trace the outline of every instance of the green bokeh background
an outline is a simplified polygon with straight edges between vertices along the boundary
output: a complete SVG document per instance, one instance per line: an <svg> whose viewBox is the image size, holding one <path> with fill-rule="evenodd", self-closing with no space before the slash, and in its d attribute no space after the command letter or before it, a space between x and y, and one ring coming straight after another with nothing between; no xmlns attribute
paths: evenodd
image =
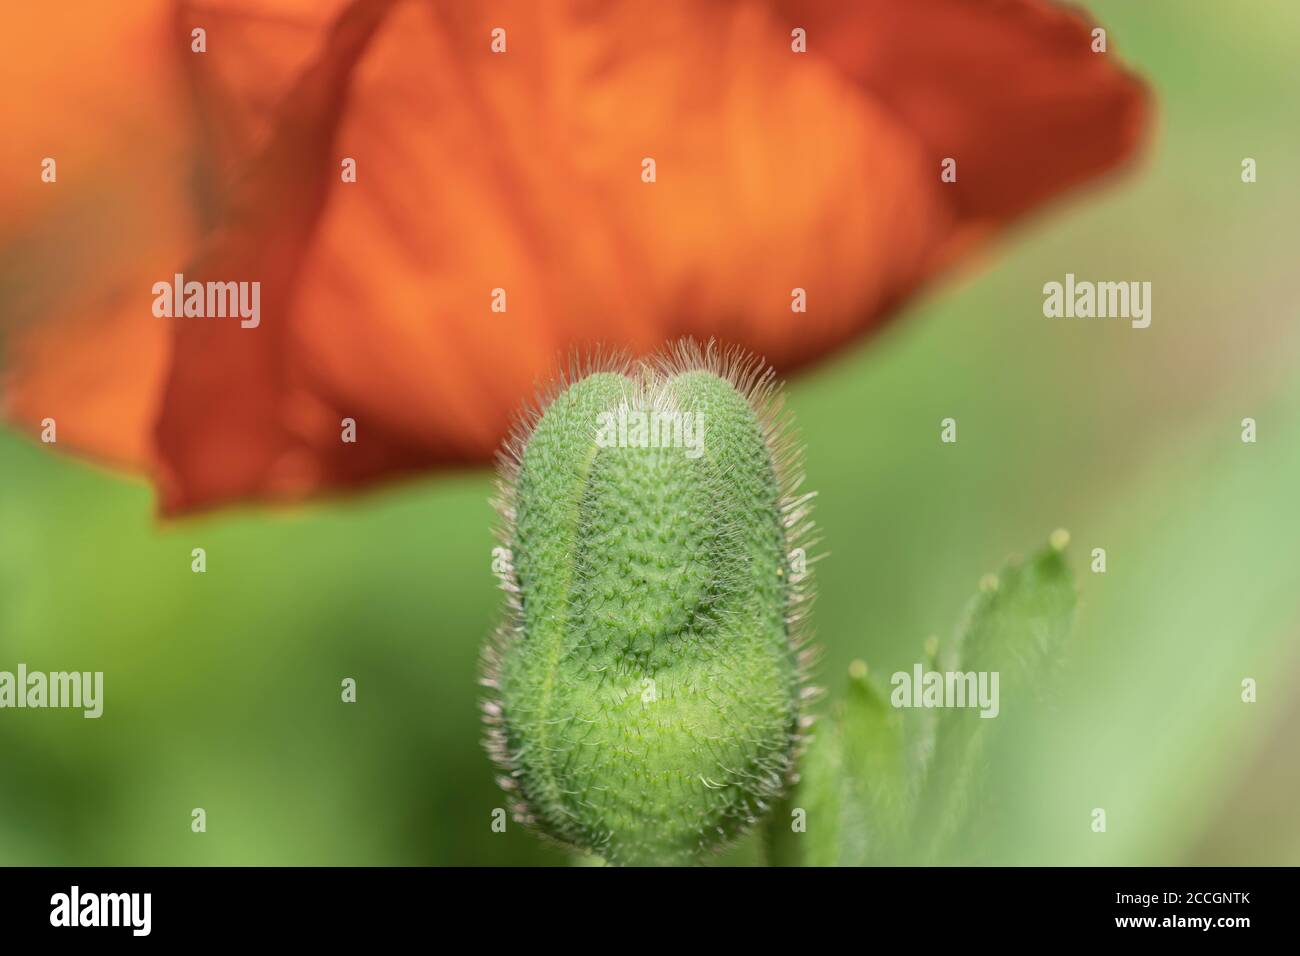
<svg viewBox="0 0 1300 956"><path fill-rule="evenodd" d="M1112 50L1147 75L1159 113L1146 160L1130 175L1025 225L980 261L915 302L886 332L792 383L789 401L801 424L828 557L818 564L817 638L824 650L819 676L835 698L850 660L861 657L878 673L910 668L928 634L947 636L982 573L1068 527L1082 610L1060 685L1046 712L1001 715L989 793L978 812L979 860L995 863L1300 863L1300 340L1296 259L1300 217L1299 4L1114 1L1089 5L1110 32ZM0 711L0 864L532 864L566 859L515 825L493 834L490 813L504 803L480 744L476 660L500 602L490 570L490 476L433 477L353 499L291 510L250 509L162 526L153 521L151 491L0 430L0 669L105 670L105 716L91 721L74 711ZM1152 281L1153 325L1044 319L1041 286L1071 271L1081 278ZM723 859L742 864L761 859L752 838ZM940 445L939 420L958 418L959 444ZM1087 551L1107 548L1108 573L1089 573ZM340 703L341 678L358 680L358 703ZM1258 160L1259 183L1239 181L1244 156ZM1258 444L1240 442L1244 416L1258 420ZM190 573L193 547L207 549L208 573ZM208 832L191 833L191 808L207 810ZM1258 681L1258 703L1240 701L1242 678ZM1108 832L1091 832L1092 808L1106 809Z"/></svg>

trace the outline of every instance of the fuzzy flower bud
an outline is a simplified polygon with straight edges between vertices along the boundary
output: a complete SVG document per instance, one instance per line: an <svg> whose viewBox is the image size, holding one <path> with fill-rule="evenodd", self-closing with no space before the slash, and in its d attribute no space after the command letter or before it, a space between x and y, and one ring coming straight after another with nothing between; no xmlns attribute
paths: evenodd
<svg viewBox="0 0 1300 956"><path fill-rule="evenodd" d="M557 840L622 865L692 863L753 825L783 791L792 773L804 721L804 662L797 631L806 599L808 496L795 497L798 477L771 371L753 359L683 342L661 357L633 364L599 360L578 371L510 441L502 457L500 508L509 560L499 570L509 601L508 617L484 657L489 750L503 770L501 781L514 798L515 817Z"/></svg>

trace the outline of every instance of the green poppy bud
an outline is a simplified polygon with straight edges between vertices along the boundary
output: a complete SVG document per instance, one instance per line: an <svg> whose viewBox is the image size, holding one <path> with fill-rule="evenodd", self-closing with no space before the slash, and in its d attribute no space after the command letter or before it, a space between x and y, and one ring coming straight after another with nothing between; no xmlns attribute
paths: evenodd
<svg viewBox="0 0 1300 956"><path fill-rule="evenodd" d="M514 799L515 817L559 841L620 865L692 863L755 824L790 782L804 726L805 664L799 633L807 598L808 495L796 495L799 476L772 372L755 359L683 342L662 356L634 364L599 360L578 371L508 443L503 458L499 505L509 559L499 569L509 605L507 618L484 657L488 746Z"/></svg>

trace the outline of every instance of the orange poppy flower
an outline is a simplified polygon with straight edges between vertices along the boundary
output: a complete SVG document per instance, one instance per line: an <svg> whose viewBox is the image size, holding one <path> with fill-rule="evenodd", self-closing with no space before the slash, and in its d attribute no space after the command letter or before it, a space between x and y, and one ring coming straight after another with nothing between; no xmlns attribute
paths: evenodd
<svg viewBox="0 0 1300 956"><path fill-rule="evenodd" d="M0 87L7 127L0 153L7 418L29 432L55 418L59 444L150 472L168 515L232 501L293 498L425 468L488 461L520 404L564 355L602 343L641 353L681 335L718 338L757 351L787 372L877 326L905 297L996 230L1053 196L1112 168L1132 154L1147 118L1144 88L1106 52L1094 52L1089 22L1044 0L916 0L474 4L415 0L143 0L130 4L23 5L0 38ZM154 314L181 274L183 283L258 283L257 320ZM355 421L356 442L341 442L342 419ZM940 174L955 159L956 181Z"/></svg>

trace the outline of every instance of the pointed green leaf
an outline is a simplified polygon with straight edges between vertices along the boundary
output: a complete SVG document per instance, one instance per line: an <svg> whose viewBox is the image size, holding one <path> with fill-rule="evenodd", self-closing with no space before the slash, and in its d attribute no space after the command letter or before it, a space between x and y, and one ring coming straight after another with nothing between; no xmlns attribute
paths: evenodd
<svg viewBox="0 0 1300 956"><path fill-rule="evenodd" d="M803 763L800 785L773 818L768 832L769 860L775 865L846 866L883 864L896 858L905 819L906 782L901 721L884 694L868 676L866 665L859 661L850 668L848 693L818 726Z"/></svg>
<svg viewBox="0 0 1300 956"><path fill-rule="evenodd" d="M1032 706L1044 693L1073 625L1077 601L1072 579L1063 554L1069 536L1060 530L1053 535L1050 546L1027 562L1012 561L996 576L987 577L971 603L958 637L956 660L948 665L957 673L998 675L997 713ZM934 755L922 789L915 826L918 847L933 857L942 856L954 836L964 826L982 791L988 742L996 731L997 717L982 718L979 707L942 709L936 726Z"/></svg>

